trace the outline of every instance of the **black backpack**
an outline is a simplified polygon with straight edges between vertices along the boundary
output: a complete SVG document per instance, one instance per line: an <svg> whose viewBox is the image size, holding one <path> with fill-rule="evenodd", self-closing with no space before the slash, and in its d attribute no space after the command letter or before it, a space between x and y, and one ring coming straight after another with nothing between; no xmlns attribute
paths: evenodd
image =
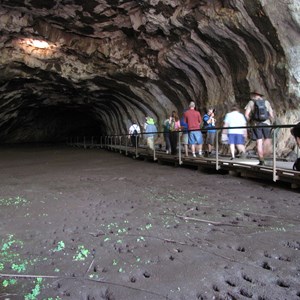
<svg viewBox="0 0 300 300"><path fill-rule="evenodd" d="M254 108L253 119L257 121L261 121L261 122L265 121L269 119L269 113L266 107L265 100L261 99L263 100L255 100L254 103Z"/></svg>
<svg viewBox="0 0 300 300"><path fill-rule="evenodd" d="M133 131L132 136L138 136L137 125L134 124L135 129Z"/></svg>

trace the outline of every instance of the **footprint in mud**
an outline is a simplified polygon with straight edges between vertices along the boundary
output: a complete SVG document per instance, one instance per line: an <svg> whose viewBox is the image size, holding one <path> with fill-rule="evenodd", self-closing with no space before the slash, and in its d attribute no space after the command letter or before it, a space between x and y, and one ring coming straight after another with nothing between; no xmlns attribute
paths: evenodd
<svg viewBox="0 0 300 300"><path fill-rule="evenodd" d="M232 281L234 280L226 280L225 283L229 285L231 287L236 287L236 284Z"/></svg>
<svg viewBox="0 0 300 300"><path fill-rule="evenodd" d="M284 245L286 247L290 248L294 250L300 250L300 242L298 241L287 241L289 242L285 242Z"/></svg>
<svg viewBox="0 0 300 300"><path fill-rule="evenodd" d="M250 283L254 283L253 282L252 278L245 274L242 274L242 278L246 281Z"/></svg>
<svg viewBox="0 0 300 300"><path fill-rule="evenodd" d="M280 280L278 280L277 283L277 285L283 288L289 288L290 287L290 283L289 285L286 281Z"/></svg>
<svg viewBox="0 0 300 300"><path fill-rule="evenodd" d="M243 296L247 298L252 298L253 296L253 294L245 289L244 288L240 290L240 294Z"/></svg>
<svg viewBox="0 0 300 300"><path fill-rule="evenodd" d="M236 249L237 251L242 252L246 252L245 247L241 246L238 246Z"/></svg>
<svg viewBox="0 0 300 300"><path fill-rule="evenodd" d="M268 262L263 262L261 266L263 266L261 267L267 270L273 270L271 266L270 266Z"/></svg>

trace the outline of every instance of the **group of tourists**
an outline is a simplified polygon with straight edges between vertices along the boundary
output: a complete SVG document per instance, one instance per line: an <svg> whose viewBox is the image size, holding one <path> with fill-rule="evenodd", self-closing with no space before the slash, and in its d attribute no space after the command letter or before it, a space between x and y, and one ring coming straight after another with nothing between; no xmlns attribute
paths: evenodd
<svg viewBox="0 0 300 300"><path fill-rule="evenodd" d="M223 122L222 139L222 143L229 144L232 161L237 157L246 157L245 143L248 135L248 130L244 127L248 124L258 126L250 131L252 140L256 141L259 164L264 166L264 157L271 152L271 128L267 125L271 125L274 118L274 113L269 101L264 99L262 93L256 90L250 93L250 100L246 105L244 115L237 105L233 105L230 112L226 114ZM177 155L177 146L179 142L183 145L184 155L188 156L190 147L192 157L203 156L205 151L208 156L212 156L216 133L216 120L215 116L216 112L214 108L208 108L207 112L202 117L200 113L196 108L195 102L190 102L189 108L184 111L181 119L176 111L172 111L171 115L163 121L163 134L166 154ZM154 143L158 132L157 127L153 118L146 116L143 128L143 134L145 134L148 148L154 151ZM139 142L139 137L141 133L141 129L135 120L129 129L129 135L132 146L137 147Z"/></svg>

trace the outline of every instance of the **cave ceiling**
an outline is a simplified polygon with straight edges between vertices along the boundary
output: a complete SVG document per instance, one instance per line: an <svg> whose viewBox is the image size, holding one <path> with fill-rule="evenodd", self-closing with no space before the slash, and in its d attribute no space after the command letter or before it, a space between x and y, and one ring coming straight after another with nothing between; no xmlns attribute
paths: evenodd
<svg viewBox="0 0 300 300"><path fill-rule="evenodd" d="M234 102L242 107L248 102L250 90L258 87L271 101L281 123L291 123L299 118L300 77L300 4L298 0L121 0L0 0L0 141L7 142L60 140L75 134L94 135L124 133L133 119L143 122L146 114L154 117L160 125L174 108L181 114L190 101L194 101L202 113L209 106L215 106L221 119Z"/></svg>

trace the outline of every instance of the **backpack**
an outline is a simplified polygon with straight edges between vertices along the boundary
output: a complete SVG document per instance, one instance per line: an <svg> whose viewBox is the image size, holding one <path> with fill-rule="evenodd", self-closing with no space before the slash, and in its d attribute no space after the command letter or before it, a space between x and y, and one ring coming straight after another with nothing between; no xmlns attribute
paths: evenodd
<svg viewBox="0 0 300 300"><path fill-rule="evenodd" d="M164 126L164 132L169 132L170 130L170 123L168 118L166 121L165 119Z"/></svg>
<svg viewBox="0 0 300 300"><path fill-rule="evenodd" d="M137 125L133 125L135 126L134 132L133 130L132 136L138 136Z"/></svg>
<svg viewBox="0 0 300 300"><path fill-rule="evenodd" d="M257 121L261 121L261 122L265 121L269 119L269 113L267 109L265 104L265 100L257 100L255 101L254 102L254 110L253 119Z"/></svg>

